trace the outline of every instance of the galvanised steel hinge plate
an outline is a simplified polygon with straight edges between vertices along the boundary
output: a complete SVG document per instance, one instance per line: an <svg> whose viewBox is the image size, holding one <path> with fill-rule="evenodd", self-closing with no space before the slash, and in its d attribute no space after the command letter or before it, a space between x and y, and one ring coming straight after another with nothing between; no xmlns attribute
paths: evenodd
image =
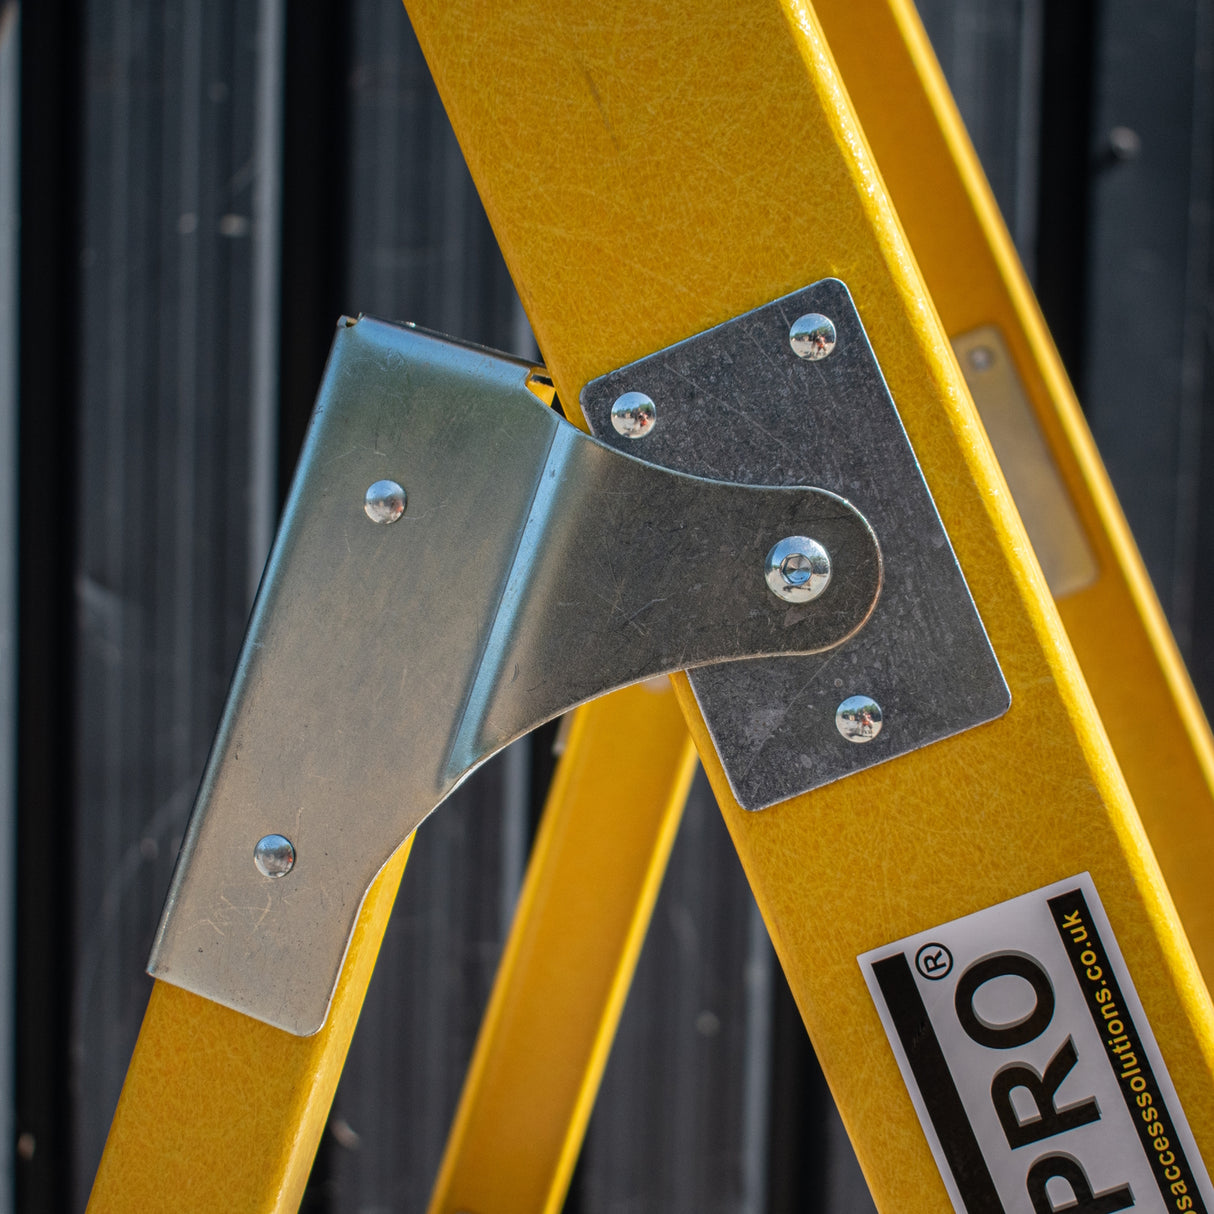
<svg viewBox="0 0 1214 1214"><path fill-rule="evenodd" d="M850 295L838 280L824 280L597 379L583 390L581 402L592 431L610 445L677 470L734 482L794 485L809 483L834 491L856 506L873 526L882 548L885 583L872 619L846 644L816 655L692 671L691 682L736 798L746 808L759 809L996 718L1009 708L1010 695ZM630 438L611 422L617 400L631 392L651 400L651 423L642 437Z"/></svg>
<svg viewBox="0 0 1214 1214"><path fill-rule="evenodd" d="M532 392L536 367L402 326L364 319L340 326L305 447L178 863L148 969L155 976L299 1035L322 1026L363 895L388 857L471 769L523 732L580 702L631 681L702 664L837 650L872 614L882 583L882 553L867 520L843 495L815 488L744 486L690 476L613 451L562 421ZM644 429L644 412L619 422Z"/></svg>

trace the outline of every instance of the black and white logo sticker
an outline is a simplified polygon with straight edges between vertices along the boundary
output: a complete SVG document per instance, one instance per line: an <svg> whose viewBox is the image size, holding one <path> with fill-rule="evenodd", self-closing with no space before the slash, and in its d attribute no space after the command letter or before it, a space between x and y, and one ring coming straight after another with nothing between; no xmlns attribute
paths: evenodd
<svg viewBox="0 0 1214 1214"><path fill-rule="evenodd" d="M859 961L956 1210L964 1214L1111 1214L1124 1210L1214 1213L1214 1191L1091 879L1086 873L861 955Z"/></svg>

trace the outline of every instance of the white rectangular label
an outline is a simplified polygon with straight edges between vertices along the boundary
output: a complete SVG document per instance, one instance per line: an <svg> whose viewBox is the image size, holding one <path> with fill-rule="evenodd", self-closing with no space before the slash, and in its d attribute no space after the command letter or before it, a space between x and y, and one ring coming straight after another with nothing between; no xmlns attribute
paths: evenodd
<svg viewBox="0 0 1214 1214"><path fill-rule="evenodd" d="M860 964L954 1206L962 1214L1071 1214L1113 1214L1117 1210L1214 1212L1211 1183L1090 876L1085 873L863 954Z"/></svg>

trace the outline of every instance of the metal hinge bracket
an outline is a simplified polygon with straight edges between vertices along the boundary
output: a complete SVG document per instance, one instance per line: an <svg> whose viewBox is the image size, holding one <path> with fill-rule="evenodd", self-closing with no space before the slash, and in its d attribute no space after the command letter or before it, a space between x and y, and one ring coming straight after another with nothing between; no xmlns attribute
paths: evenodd
<svg viewBox="0 0 1214 1214"><path fill-rule="evenodd" d="M582 404L593 433L617 448L642 452L649 462L721 480L785 485L810 483L841 494L862 512L880 538L885 585L873 616L857 636L827 654L692 671L691 682L736 799L747 809L760 809L994 719L1007 711L1011 697L850 294L843 283L828 278L601 377L582 390ZM639 442L619 434L611 420L612 408L625 393L640 393L653 401L653 424Z"/></svg>
<svg viewBox="0 0 1214 1214"><path fill-rule="evenodd" d="M322 1025L364 893L393 851L473 767L516 737L579 702L626 683L696 665L833 650L858 631L874 610L882 584L882 555L870 525L844 495L815 488L742 486L673 471L614 451L571 427L536 398L534 366L409 328L365 319L343 323L335 340L306 444L179 860L148 969L153 975L299 1035Z"/></svg>

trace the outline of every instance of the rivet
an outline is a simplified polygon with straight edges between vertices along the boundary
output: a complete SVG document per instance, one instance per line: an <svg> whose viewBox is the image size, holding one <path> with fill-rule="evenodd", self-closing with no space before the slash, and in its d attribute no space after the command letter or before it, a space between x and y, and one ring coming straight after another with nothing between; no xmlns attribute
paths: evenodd
<svg viewBox="0 0 1214 1214"><path fill-rule="evenodd" d="M656 421L656 410L653 400L646 394L634 390L621 395L612 406L611 415L612 424L618 434L631 439L642 438L651 431Z"/></svg>
<svg viewBox="0 0 1214 1214"><path fill-rule="evenodd" d="M1135 160L1141 152L1142 142L1140 135L1134 129L1124 126L1114 126L1108 133L1108 146L1109 152L1114 160L1125 162Z"/></svg>
<svg viewBox="0 0 1214 1214"><path fill-rule="evenodd" d="M404 487L392 480L387 479L377 481L368 488L365 496L364 509L367 516L372 522L386 525L397 521L405 512L407 497Z"/></svg>
<svg viewBox="0 0 1214 1214"><path fill-rule="evenodd" d="M265 876L271 878L281 877L292 871L296 858L295 849L290 840L280 834L270 834L260 839L254 848L254 862L259 871Z"/></svg>
<svg viewBox="0 0 1214 1214"><path fill-rule="evenodd" d="M832 321L824 315L813 313L800 316L790 327L789 340L792 351L799 357L811 361L819 361L829 356L835 347L837 339L836 329Z"/></svg>
<svg viewBox="0 0 1214 1214"><path fill-rule="evenodd" d="M831 563L828 553L817 541L805 536L792 536L781 540L770 549L765 562L765 579L770 590L784 602L803 603L816 599L826 588L831 578Z"/></svg>
<svg viewBox="0 0 1214 1214"><path fill-rule="evenodd" d="M968 354L968 362L974 371L982 372L988 370L993 366L995 359L994 351L989 347L984 345L972 347Z"/></svg>
<svg viewBox="0 0 1214 1214"><path fill-rule="evenodd" d="M859 695L844 700L837 708L835 718L837 729L844 738L854 743L866 743L876 738L882 727L882 709L871 697Z"/></svg>

